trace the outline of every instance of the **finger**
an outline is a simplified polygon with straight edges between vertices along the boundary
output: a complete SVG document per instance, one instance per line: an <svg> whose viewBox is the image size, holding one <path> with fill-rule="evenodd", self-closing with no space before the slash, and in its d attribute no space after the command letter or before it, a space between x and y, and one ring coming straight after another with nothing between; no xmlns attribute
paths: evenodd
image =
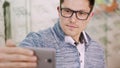
<svg viewBox="0 0 120 68"><path fill-rule="evenodd" d="M37 66L37 63L33 62L2 62L4 63L0 63L0 68L26 68L33 67L33 68Z"/></svg>
<svg viewBox="0 0 120 68"><path fill-rule="evenodd" d="M35 53L31 50L26 48L16 47L0 47L0 53L13 54L19 54L24 55L33 56L34 54Z"/></svg>
<svg viewBox="0 0 120 68"><path fill-rule="evenodd" d="M0 62L9 62L7 61L12 62L24 62L22 61L27 62L36 62L37 61L37 57L35 56L28 56L15 54L10 54L12 55L6 54L0 54Z"/></svg>
<svg viewBox="0 0 120 68"><path fill-rule="evenodd" d="M14 42L10 39L9 38L6 42L6 46L11 47L15 47L16 46Z"/></svg>

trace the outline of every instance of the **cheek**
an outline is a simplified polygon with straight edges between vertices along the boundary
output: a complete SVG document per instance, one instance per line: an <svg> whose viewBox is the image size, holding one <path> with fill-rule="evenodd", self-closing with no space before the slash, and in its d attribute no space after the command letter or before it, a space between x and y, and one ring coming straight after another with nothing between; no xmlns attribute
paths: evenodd
<svg viewBox="0 0 120 68"><path fill-rule="evenodd" d="M64 18L60 16L60 22L61 24L65 24L69 23L69 22L68 18Z"/></svg>
<svg viewBox="0 0 120 68"><path fill-rule="evenodd" d="M79 25L79 29L82 31L86 28L87 24L87 22L80 22L76 25Z"/></svg>
<svg viewBox="0 0 120 68"><path fill-rule="evenodd" d="M59 20L60 18L60 24L62 28L63 29L66 22L64 18L60 17Z"/></svg>

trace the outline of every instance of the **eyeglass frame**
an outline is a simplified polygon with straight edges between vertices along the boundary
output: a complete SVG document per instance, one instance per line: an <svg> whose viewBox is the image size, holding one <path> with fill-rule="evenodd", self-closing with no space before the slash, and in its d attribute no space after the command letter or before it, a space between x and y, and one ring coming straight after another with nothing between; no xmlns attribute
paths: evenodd
<svg viewBox="0 0 120 68"><path fill-rule="evenodd" d="M75 12L75 14L77 19L80 20L87 20L91 12L91 10L88 12L84 12L84 13L88 14L86 18L84 19L79 19L79 16L78 18L77 12L78 12L82 11L83 12L82 10L76 11L73 10L68 8L61 8L60 6L60 8L61 12L60 10L61 16L62 16L66 18L71 18ZM72 10L72 12L71 16L67 17L62 14L62 10L65 9L69 9L71 12Z"/></svg>

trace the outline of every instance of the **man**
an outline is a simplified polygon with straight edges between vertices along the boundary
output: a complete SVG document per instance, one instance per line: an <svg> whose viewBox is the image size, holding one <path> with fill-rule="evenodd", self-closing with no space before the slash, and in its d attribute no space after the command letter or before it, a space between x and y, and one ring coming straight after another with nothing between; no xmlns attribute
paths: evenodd
<svg viewBox="0 0 120 68"><path fill-rule="evenodd" d="M60 20L52 27L54 28L49 28L47 29L36 33L34 32L29 33L27 36L20 44L21 47L33 47L48 48L52 48L56 49L56 68L105 68L104 56L104 52L100 45L91 39L88 35L84 30L90 20L93 15L93 12L92 12L94 5L94 0L60 0L60 6L57 7L58 12ZM36 65L37 58L33 55L33 51L24 48L16 47L11 46L14 45L12 42L7 42L7 44L5 44L9 47L0 48L0 55L1 53L0 60L0 68L17 68L21 67L22 68L32 67L34 68Z"/></svg>

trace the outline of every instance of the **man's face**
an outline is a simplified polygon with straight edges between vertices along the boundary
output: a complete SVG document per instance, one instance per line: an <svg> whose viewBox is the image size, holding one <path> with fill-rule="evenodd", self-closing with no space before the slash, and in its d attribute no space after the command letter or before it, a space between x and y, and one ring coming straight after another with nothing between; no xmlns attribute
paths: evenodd
<svg viewBox="0 0 120 68"><path fill-rule="evenodd" d="M58 11L60 19L60 25L65 34L74 38L75 37L79 37L80 33L84 30L90 18L90 15L86 13L89 13L90 11L89 3L88 0L64 0L64 1L61 6L61 8L62 8L64 9L60 9L60 6L58 10ZM79 12L73 13L73 14L72 16L72 11L81 11ZM85 18L88 16L88 18L86 19ZM85 19L85 20L81 20L81 19ZM62 12L62 16L61 14ZM71 14L71 18L70 16ZM76 16L77 14L77 18Z"/></svg>

